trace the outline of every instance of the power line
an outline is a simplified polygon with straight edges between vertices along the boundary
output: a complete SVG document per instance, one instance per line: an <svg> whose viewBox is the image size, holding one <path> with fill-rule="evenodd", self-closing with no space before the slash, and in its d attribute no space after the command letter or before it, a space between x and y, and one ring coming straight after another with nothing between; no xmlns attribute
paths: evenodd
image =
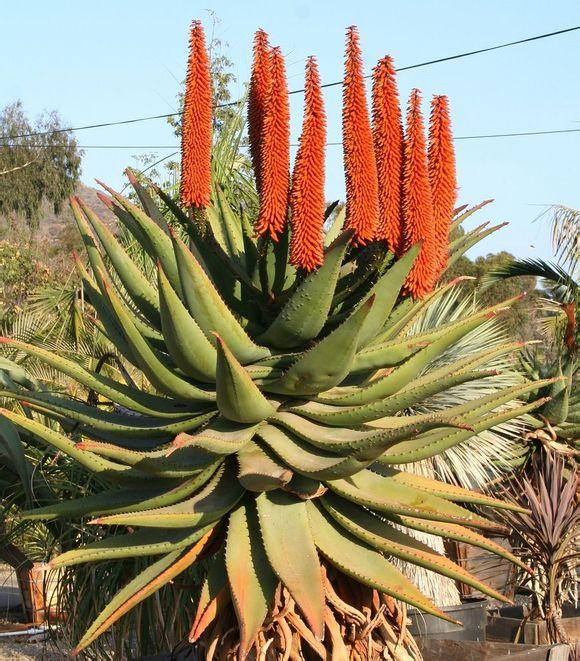
<svg viewBox="0 0 580 661"><path fill-rule="evenodd" d="M444 57L398 68L395 70L399 72L406 71L435 64L451 61L509 47L553 37L580 30L580 26L574 26L569 28L533 36L493 46ZM181 112L169 113L110 122L105 122L89 125L65 128L48 131L24 133L17 135L8 135L0 136L0 140L9 140L86 130L137 123L151 120L164 119L181 115ZM220 104L216 108L232 107L240 104L242 100ZM342 85L342 81L323 84L322 89ZM290 95L303 93L305 89L297 89L289 92ZM370 74L364 78L371 78Z"/></svg>
<svg viewBox="0 0 580 661"><path fill-rule="evenodd" d="M453 140L464 140L487 139L531 136L560 134L575 133L580 132L580 128L576 129L562 129L535 131L530 131L488 134L480 134L460 136L454 136ZM78 149L132 149L136 150L143 149L155 150L168 149L179 149L179 145L77 145ZM328 142L325 146L339 146L343 144L340 140L336 142ZM0 145L0 147L12 148L19 146L28 146L26 145ZM41 148L54 148L54 146L46 145L42 145ZM298 143L291 143L290 147L299 147ZM55 147L66 148L68 146L63 145ZM173 155L179 152L175 151Z"/></svg>

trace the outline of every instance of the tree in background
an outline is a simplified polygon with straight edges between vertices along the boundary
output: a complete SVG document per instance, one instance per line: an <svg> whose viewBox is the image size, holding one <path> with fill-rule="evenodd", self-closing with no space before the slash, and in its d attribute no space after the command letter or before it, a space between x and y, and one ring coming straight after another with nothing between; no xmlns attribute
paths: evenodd
<svg viewBox="0 0 580 661"><path fill-rule="evenodd" d="M6 106L0 114L0 136L20 136L0 139L0 172L5 173L0 178L0 215L11 229L25 228L32 231L38 228L41 206L44 200L49 201L57 214L69 195L73 193L81 172L81 155L75 139L70 132L63 131L60 117L56 111L46 112L33 123L29 120L19 100Z"/></svg>
<svg viewBox="0 0 580 661"><path fill-rule="evenodd" d="M495 253L489 253L484 256L478 256L474 260L464 255L448 269L445 275L445 281L449 282L458 276L465 275L473 278L472 282L464 284L465 291L470 293L477 292L477 298L481 306L489 306L525 293L521 300L512 305L510 316L505 319L506 329L508 333L524 341L538 339L539 331L535 316L536 303L540 293L536 288L537 280L534 274L529 274L524 277L513 280L497 280L482 289L481 285L489 272L502 268L511 263L515 258L512 254L506 251ZM463 235L463 230L459 227L452 238L458 238Z"/></svg>

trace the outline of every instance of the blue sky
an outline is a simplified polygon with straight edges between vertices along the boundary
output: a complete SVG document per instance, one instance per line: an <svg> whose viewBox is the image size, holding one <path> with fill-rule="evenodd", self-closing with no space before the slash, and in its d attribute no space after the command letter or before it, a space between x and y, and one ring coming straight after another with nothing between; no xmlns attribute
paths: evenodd
<svg viewBox="0 0 580 661"><path fill-rule="evenodd" d="M18 98L33 116L45 109L58 109L66 125L82 125L171 112L185 70L188 24L192 18L201 18L211 32L210 9L221 19L215 35L229 43L227 51L238 79L234 94L241 94L249 72L253 31L260 26L269 32L272 44L280 45L285 53L290 89L302 87L304 59L312 53L318 57L323 83L341 79L345 28L355 23L359 28L367 73L381 55L392 54L398 67L578 25L580 25L580 3L576 0L418 0L410 1L320 0L316 2L245 0L162 1L136 0L88 2L67 0L35 1L26 5L2 0L3 35L0 45L1 78L0 107ZM403 103L413 86L422 89L426 106L432 93L446 93L450 98L455 135L580 128L580 86L578 82L579 32L399 74L399 86ZM580 133L558 135L462 141L456 143L461 202L476 203L491 196L497 201L478 216L478 220L510 221L510 226L482 243L475 254L506 249L519 256L551 256L546 224L531 222L547 203L561 203L580 208ZM79 132L79 144L173 145L176 139L163 119L133 125ZM96 176L118 187L123 183L122 171L142 150L89 150L85 154L82 179L89 184ZM327 198L342 197L344 189L341 147L327 147ZM340 87L325 91L329 141L340 141ZM291 96L293 140L297 137L301 119L302 95ZM170 152L159 149L159 157Z"/></svg>

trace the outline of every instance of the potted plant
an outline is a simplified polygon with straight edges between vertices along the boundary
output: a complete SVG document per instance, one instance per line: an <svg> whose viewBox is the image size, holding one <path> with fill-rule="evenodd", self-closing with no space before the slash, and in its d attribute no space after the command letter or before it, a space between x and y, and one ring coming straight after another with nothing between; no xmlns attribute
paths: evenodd
<svg viewBox="0 0 580 661"><path fill-rule="evenodd" d="M566 604L573 605L577 600L580 523L580 506L578 500L579 475L576 465L568 466L560 454L545 449L532 458L530 469L524 476L512 478L501 494L510 502L519 505L527 511L502 513L501 519L510 526L514 552L533 569L533 574L520 574L517 582L530 596L530 603L524 607L500 609L500 615L492 617L488 630L489 637L539 644L576 643L580 632L580 619L571 607L573 617L565 618L564 611Z"/></svg>

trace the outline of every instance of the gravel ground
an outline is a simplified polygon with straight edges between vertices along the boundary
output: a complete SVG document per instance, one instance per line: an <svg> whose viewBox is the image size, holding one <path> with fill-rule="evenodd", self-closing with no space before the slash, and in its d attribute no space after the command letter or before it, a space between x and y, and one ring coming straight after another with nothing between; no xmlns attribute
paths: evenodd
<svg viewBox="0 0 580 661"><path fill-rule="evenodd" d="M33 642L29 640L27 641L18 642L18 638L24 637L0 637L0 660L5 661L23 661L32 660L59 661L72 658L69 656L58 653L54 648L50 642L42 641Z"/></svg>

